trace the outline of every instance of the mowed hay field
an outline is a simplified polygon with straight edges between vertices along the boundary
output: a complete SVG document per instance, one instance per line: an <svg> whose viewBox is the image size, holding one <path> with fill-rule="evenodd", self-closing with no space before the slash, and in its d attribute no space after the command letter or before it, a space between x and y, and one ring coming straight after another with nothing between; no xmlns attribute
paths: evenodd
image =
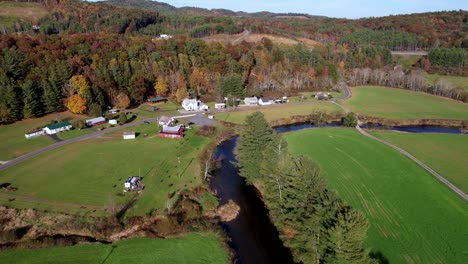
<svg viewBox="0 0 468 264"><path fill-rule="evenodd" d="M153 124L131 128L141 134L134 140L122 140L122 131L99 139L88 140L75 143L44 153L0 172L0 182L9 183L18 189L15 193L0 189L0 205L45 209L62 212L87 213L96 210L95 214L104 214L104 209L121 206L134 197L133 193L123 194L123 184L128 177L140 175L144 178L142 182L146 187L138 201L131 209L130 214L139 215L164 208L169 193L176 192L183 189L198 186L201 182L196 158L209 139L195 136L193 130L189 131L187 137L181 140L162 139L156 136L157 124ZM142 137L146 133L149 137Z"/></svg>
<svg viewBox="0 0 468 264"><path fill-rule="evenodd" d="M68 112L63 112L61 113L56 113L37 118L27 119L6 125L0 125L0 161L4 160L9 160L54 143L52 139L46 136L39 136L34 138L28 139L25 138L25 133L38 128L42 128L47 125L53 120L69 121L77 119L86 119L87 116L72 114ZM62 132L65 134L74 132Z"/></svg>
<svg viewBox="0 0 468 264"><path fill-rule="evenodd" d="M104 263L108 264L141 263L229 263L229 257L218 237L214 234L210 233L194 233L182 237L162 239L137 238L119 241L111 245L97 244L84 244L71 247L55 247L42 249L20 250L0 252L0 258L3 263L28 264L40 264L44 263L53 264L95 264Z"/></svg>
<svg viewBox="0 0 468 264"><path fill-rule="evenodd" d="M341 128L321 128L294 132L286 135L290 150L295 155L308 155L318 162L326 173L330 188L337 191L338 195L352 206L361 210L365 213L370 223L366 245L376 254L380 254L389 261L381 263L464 263L467 258L466 238L467 238L468 204L415 163L391 148L363 136L353 129Z"/></svg>
<svg viewBox="0 0 468 264"><path fill-rule="evenodd" d="M352 97L343 103L352 111L357 113L371 116L395 119L418 119L422 118L445 119L468 119L468 104L449 99L423 93L401 89L385 87L365 86L352 88Z"/></svg>
<svg viewBox="0 0 468 264"><path fill-rule="evenodd" d="M451 83L456 87L458 87L462 88L466 91L468 91L468 77L458 76L452 76L433 74L428 74L427 77L429 84L433 84L437 79L442 79L447 81Z"/></svg>
<svg viewBox="0 0 468 264"><path fill-rule="evenodd" d="M220 113L216 113L216 119L237 124L242 124L247 116L254 112L258 111L262 112L265 116L266 120L270 122L276 120L284 118L289 118L293 116L302 115L308 115L317 110L325 111L330 113L333 112L342 112L341 108L334 104L325 102L318 102L299 104L292 104L257 107L253 110L245 110L232 112ZM248 109L247 107L242 109Z"/></svg>
<svg viewBox="0 0 468 264"><path fill-rule="evenodd" d="M415 133L416 134L391 131L370 131L371 134L394 144L404 149L420 160L427 164L436 171L466 193L468 193L468 135L446 134L433 134L429 133L425 134Z"/></svg>
<svg viewBox="0 0 468 264"><path fill-rule="evenodd" d="M0 24L11 26L19 19L24 20L28 20L36 23L41 17L45 16L48 12L41 4L37 3L28 3L9 1L2 1L0 4Z"/></svg>

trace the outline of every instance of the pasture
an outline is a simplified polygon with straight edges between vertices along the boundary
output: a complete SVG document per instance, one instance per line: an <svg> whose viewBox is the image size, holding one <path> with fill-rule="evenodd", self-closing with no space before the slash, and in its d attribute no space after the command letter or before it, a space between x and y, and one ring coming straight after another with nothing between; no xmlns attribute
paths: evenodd
<svg viewBox="0 0 468 264"><path fill-rule="evenodd" d="M98 244L83 244L70 247L56 247L40 249L19 250L0 252L0 259L2 259L2 263L30 264L41 263L55 264L56 263L84 264L103 263L113 264L126 263L229 263L229 257L217 235L210 233L193 233L180 237L162 239L136 238L123 240L110 245Z"/></svg>
<svg viewBox="0 0 468 264"><path fill-rule="evenodd" d="M106 213L113 212L135 197L134 193L123 193L123 185L127 177L141 175L145 189L129 212L130 215L140 215L165 208L168 195L184 189L189 189L202 183L196 158L209 139L195 136L193 130L188 131L187 136L181 140L162 139L156 136L157 125L154 123L130 128L140 134L135 140L122 140L122 131L95 139L78 142L55 149L0 172L0 182L9 183L18 189L15 193L0 189L0 204L8 206L34 208L63 212L70 212L80 214L105 214L104 209L108 209ZM142 134L149 134L145 138Z"/></svg>
<svg viewBox="0 0 468 264"><path fill-rule="evenodd" d="M265 116L266 120L270 122L276 120L284 118L289 118L293 116L303 115L307 115L311 114L315 110L325 111L329 113L334 112L342 112L341 108L332 103L316 101L312 103L292 104L253 107L253 110L243 110L245 109L249 109L249 107L243 107L242 110L232 112L220 113L216 113L216 119L237 124L242 124L247 116L251 114L256 111L262 112Z"/></svg>
<svg viewBox="0 0 468 264"><path fill-rule="evenodd" d="M4 25L11 26L19 20L28 20L36 24L41 17L45 16L48 12L41 4L37 3L15 2L6 1L2 1L0 4L0 24Z"/></svg>
<svg viewBox="0 0 468 264"><path fill-rule="evenodd" d="M428 74L427 76L427 80L429 84L433 84L439 78L447 81L451 83L456 87L458 87L462 88L466 91L468 92L468 77L458 76L439 75L437 74Z"/></svg>
<svg viewBox="0 0 468 264"><path fill-rule="evenodd" d="M64 112L60 113L56 113L37 118L26 119L7 125L0 125L0 160L9 160L54 143L52 139L46 136L40 136L30 139L26 139L24 134L37 128L41 128L49 124L53 121L69 121L77 119L86 119L88 116L79 115L75 115L68 112ZM58 134L60 138L61 135L72 134L79 133L74 131L69 131ZM86 133L82 129L82 133Z"/></svg>
<svg viewBox="0 0 468 264"><path fill-rule="evenodd" d="M381 255L382 263L463 263L466 258L466 239L468 212L468 204L415 163L391 148L363 136L353 129L341 128L321 128L294 132L286 135L292 155L307 155L317 161L326 173L329 188L335 190L339 196L355 208L362 210L369 220L370 226L365 244L375 255Z"/></svg>
<svg viewBox="0 0 468 264"><path fill-rule="evenodd" d="M445 98L418 92L395 88L368 86L352 87L352 97L343 102L350 110L359 114L363 114L371 116L395 119L420 119L424 118L433 119L468 119L468 104Z"/></svg>
<svg viewBox="0 0 468 264"><path fill-rule="evenodd" d="M446 134L420 134L404 133L392 131L370 131L371 134L394 144L404 149L422 161L458 187L466 193L468 193L468 179L467 175L468 167L468 135Z"/></svg>

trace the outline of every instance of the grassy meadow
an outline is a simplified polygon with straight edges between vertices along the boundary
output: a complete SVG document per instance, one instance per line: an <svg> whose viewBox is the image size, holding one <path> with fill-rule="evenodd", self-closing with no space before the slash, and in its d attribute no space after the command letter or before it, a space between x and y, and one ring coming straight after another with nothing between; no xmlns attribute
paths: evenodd
<svg viewBox="0 0 468 264"><path fill-rule="evenodd" d="M42 249L20 250L0 252L0 258L3 263L28 264L44 263L53 264L58 263L63 264L67 263L74 264L94 264L105 263L109 264L132 263L229 263L229 257L218 237L214 234L210 233L193 233L181 237L162 239L138 238L123 240L110 245L98 244L85 244L68 247L55 247Z"/></svg>
<svg viewBox="0 0 468 264"><path fill-rule="evenodd" d="M318 161L325 172L331 189L336 190L339 196L355 208L362 210L369 220L370 226L365 244L376 254L381 254L385 263L463 263L467 258L466 242L468 211L468 204L415 163L387 146L363 136L353 129L339 128L322 128L294 132L286 135L290 150L295 155L307 155Z"/></svg>
<svg viewBox="0 0 468 264"><path fill-rule="evenodd" d="M437 74L429 74L428 73L427 78L428 83L433 84L438 78L443 79L453 84L454 86L462 88L466 91L468 91L468 77L458 76L439 75Z"/></svg>
<svg viewBox="0 0 468 264"><path fill-rule="evenodd" d="M299 115L306 115L310 114L315 110L320 110L330 112L341 112L341 108L333 104L326 102L320 102L318 101L313 103L297 104L289 104L277 106L260 106L255 108L255 110L245 110L232 112L220 113L216 113L216 119L237 124L243 123L246 117L254 112L258 111L262 112L265 116L266 120L270 122L276 120L283 118L288 118L292 116Z"/></svg>
<svg viewBox="0 0 468 264"><path fill-rule="evenodd" d="M77 119L85 119L89 117L81 115L75 115L68 112L63 112L61 113L57 113L51 114L38 118L27 119L6 125L0 125L0 160L9 160L54 143L52 139L46 136L40 136L30 139L26 139L24 134L37 128L41 128L51 123L51 121L56 120L69 121ZM69 131L58 134L59 137L69 137L65 134L86 133L83 129L81 133L77 131Z"/></svg>
<svg viewBox="0 0 468 264"><path fill-rule="evenodd" d="M468 193L468 179L467 175L468 167L468 135L446 134L421 134L405 133L393 131L370 131L371 134L401 147L422 161L458 187L466 193Z"/></svg>
<svg viewBox="0 0 468 264"><path fill-rule="evenodd" d="M418 119L423 118L446 119L468 119L468 104L449 99L423 93L415 92L407 90L394 88L369 86L358 87L352 88L352 97L343 102L350 110L359 114L363 114L371 116L395 119Z"/></svg>
<svg viewBox="0 0 468 264"><path fill-rule="evenodd" d="M4 25L11 26L15 24L19 20L28 20L35 23L42 17L46 15L48 12L41 4L37 3L31 3L8 1L2 1L0 4L0 25Z"/></svg>
<svg viewBox="0 0 468 264"><path fill-rule="evenodd" d="M136 140L123 140L121 131L96 139L83 141L55 149L0 172L0 182L6 182L19 189L13 193L0 189L0 204L8 206L46 209L55 211L87 214L96 207L109 207L123 205L135 196L131 193L123 194L123 185L127 177L140 175L144 178L142 182L146 187L138 201L129 212L130 215L139 215L165 208L168 194L199 185L201 181L199 170L196 158L209 139L195 136L193 130L189 131L187 136L181 140L162 139L156 136L158 128L156 123L130 128L139 134ZM83 208L57 203L64 203L84 205ZM93 213L103 214L102 210ZM53 202L41 201L42 198ZM17 197L19 194L25 198Z"/></svg>

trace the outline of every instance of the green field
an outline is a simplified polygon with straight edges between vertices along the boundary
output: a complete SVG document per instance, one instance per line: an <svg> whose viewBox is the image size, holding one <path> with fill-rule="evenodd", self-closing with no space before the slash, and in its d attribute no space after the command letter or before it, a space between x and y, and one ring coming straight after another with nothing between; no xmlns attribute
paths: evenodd
<svg viewBox="0 0 468 264"><path fill-rule="evenodd" d="M327 174L330 188L336 190L341 198L365 213L370 223L366 245L375 253L381 253L389 262L381 263L464 263L467 258L466 238L467 238L468 204L415 163L391 148L363 136L353 129L337 128L323 128L298 131L286 135L292 153L308 155L318 162Z"/></svg>
<svg viewBox="0 0 468 264"><path fill-rule="evenodd" d="M392 131L371 131L372 134L396 145L404 149L428 165L436 171L465 192L468 193L468 179L467 175L468 167L468 135L444 134L420 134L404 133Z"/></svg>
<svg viewBox="0 0 468 264"><path fill-rule="evenodd" d="M468 104L449 99L412 91L401 89L382 87L363 86L352 88L352 97L344 102L344 103L350 110L359 114L363 114L371 116L398 119L418 119L423 118L446 119L468 119Z"/></svg>
<svg viewBox="0 0 468 264"><path fill-rule="evenodd" d="M428 82L431 84L432 84L439 78L443 79L453 84L454 86L462 88L466 91L468 92L468 77L456 76L452 76L433 74L428 74L427 77Z"/></svg>
<svg viewBox="0 0 468 264"><path fill-rule="evenodd" d="M216 114L216 119L228 122L239 124L244 123L245 117L256 111L262 112L265 116L265 117L269 122L283 118L288 118L292 116L301 115L306 115L310 114L315 110L320 110L329 112L341 112L341 108L333 104L325 102L313 102L315 103L293 104L280 105L261 107L256 107L255 110L245 110L233 112L221 113Z"/></svg>
<svg viewBox="0 0 468 264"><path fill-rule="evenodd" d="M214 234L209 233L207 234L190 234L182 237L163 239L137 238L119 241L111 245L95 244L84 244L71 247L57 247L41 249L8 251L6 252L0 252L0 258L2 263L28 264L43 263L53 264L58 263L63 264L67 263L72 264L97 264L106 263L106 264L135 263L229 263L229 257L226 251L224 250L219 238Z"/></svg>
<svg viewBox="0 0 468 264"><path fill-rule="evenodd" d="M168 194L200 185L201 180L196 159L201 149L210 139L195 136L193 130L189 131L187 136L181 140L162 139L156 136L157 126L153 124L130 128L140 134L135 140L122 140L122 131L97 139L78 142L47 152L0 172L0 182L6 182L19 189L13 193L4 190L0 190L0 204L9 206L46 209L62 212L89 213L98 207L109 207L123 205L133 197L132 193L123 194L123 184L127 177L141 175L146 188L136 204L132 208L128 215L139 215L165 208ZM61 204L55 202L85 205L86 208ZM15 200L8 199L20 195L27 198L19 197ZM33 199L46 199L53 202L35 200ZM102 208L94 213L103 213ZM147 138L142 136L148 134Z"/></svg>
<svg viewBox="0 0 468 264"><path fill-rule="evenodd" d="M48 12L41 4L37 3L31 3L8 1L2 1L0 4L0 25L12 26L13 25L20 20L20 21L27 20L36 23L41 17L45 16Z"/></svg>
<svg viewBox="0 0 468 264"><path fill-rule="evenodd" d="M22 120L8 125L0 125L0 160L9 160L27 153L54 143L53 140L46 136L40 136L30 139L26 139L24 134L29 131L33 130L37 128L42 128L50 123L54 120L70 121L76 119L86 119L88 116L76 115L66 112L61 113L55 113L38 118ZM71 131L67 132L59 133L59 137L67 137L67 134L73 134L78 132Z"/></svg>

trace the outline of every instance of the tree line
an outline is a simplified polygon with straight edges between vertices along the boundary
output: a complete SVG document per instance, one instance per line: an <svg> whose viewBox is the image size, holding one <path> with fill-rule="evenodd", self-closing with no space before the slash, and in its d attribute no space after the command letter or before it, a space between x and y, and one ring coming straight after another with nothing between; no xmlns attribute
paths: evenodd
<svg viewBox="0 0 468 264"><path fill-rule="evenodd" d="M237 164L239 168L240 175L244 177L249 184L253 184L259 188L270 213L270 218L277 228L285 245L290 248L296 262L305 263L377 263L368 256L368 252L363 246L368 226L367 220L361 212L350 207L333 192L326 188L326 180L318 164L310 159L302 156L294 157L289 154L286 141L269 126L262 113L256 112L246 117L237 148Z"/></svg>

